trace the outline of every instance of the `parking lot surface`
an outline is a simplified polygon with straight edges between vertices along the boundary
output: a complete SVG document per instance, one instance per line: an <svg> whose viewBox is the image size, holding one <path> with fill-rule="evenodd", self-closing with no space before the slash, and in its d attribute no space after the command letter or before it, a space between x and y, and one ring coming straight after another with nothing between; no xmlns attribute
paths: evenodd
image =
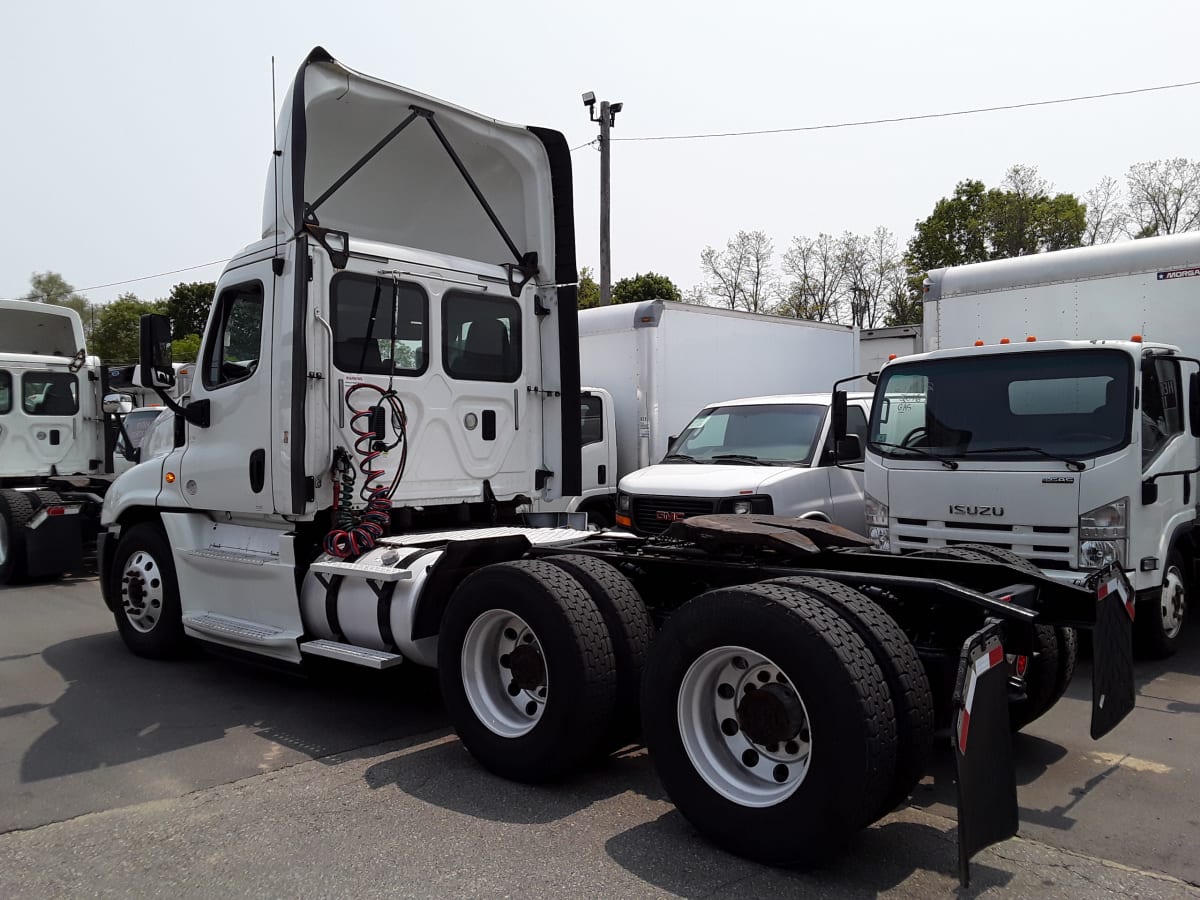
<svg viewBox="0 0 1200 900"><path fill-rule="evenodd" d="M536 788L498 780L476 765L448 728L431 673L410 667L386 674L330 669L309 678L204 653L183 661L161 664L131 657L120 641L92 576L0 591L0 896L436 896L604 897L925 896L956 893L952 759L944 744L910 804L861 834L845 854L814 873L771 869L730 856L705 843L665 798L645 752L634 747L568 784ZM970 895L1200 897L1200 775L1200 636L1193 631L1187 646L1172 661L1138 664L1138 708L1116 731L1096 743L1087 738L1091 670L1083 661L1066 699L1015 741L1022 835L977 856Z"/></svg>

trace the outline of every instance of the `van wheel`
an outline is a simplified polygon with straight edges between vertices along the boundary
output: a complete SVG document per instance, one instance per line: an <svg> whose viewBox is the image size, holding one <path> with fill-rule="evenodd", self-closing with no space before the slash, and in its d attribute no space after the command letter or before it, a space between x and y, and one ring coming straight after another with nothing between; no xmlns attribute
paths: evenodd
<svg viewBox="0 0 1200 900"><path fill-rule="evenodd" d="M642 674L654 635L654 625L646 606L632 584L617 568L602 560L577 554L546 557L547 561L571 574L585 589L603 617L613 648L616 670L616 708L607 749L616 749L634 741L640 732L639 698Z"/></svg>
<svg viewBox="0 0 1200 900"><path fill-rule="evenodd" d="M1134 625L1135 635L1140 652L1147 657L1159 659L1173 655L1177 650L1185 622L1192 586L1184 556L1178 548L1172 548L1167 557L1161 586L1157 594L1152 594L1137 605Z"/></svg>
<svg viewBox="0 0 1200 900"><path fill-rule="evenodd" d="M875 817L881 817L894 809L908 797L925 772L932 749L935 726L934 704L927 674L914 646L902 629L883 607L857 590L837 582L809 576L798 576L770 582L796 587L830 607L850 625L875 657L887 682L896 714L896 768L893 783Z"/></svg>
<svg viewBox="0 0 1200 900"><path fill-rule="evenodd" d="M892 786L896 759L896 721L888 687L876 658L840 614L800 589L781 585L755 584L711 591L688 601L666 621L653 647L643 679L642 708L644 738L661 781L680 812L710 840L734 853L769 864L810 865L825 862L874 817Z"/></svg>
<svg viewBox="0 0 1200 900"><path fill-rule="evenodd" d="M137 655L149 658L166 659L181 656L186 646L177 580L171 551L161 527L155 523L145 522L131 527L119 541L110 572L110 595L116 603L114 615L119 633L129 649Z"/></svg>
<svg viewBox="0 0 1200 900"><path fill-rule="evenodd" d="M567 572L543 560L522 560L484 566L466 578L453 593L442 621L438 652L438 676L449 717L465 747L485 768L506 778L526 782L545 782L565 777L595 755L610 730L616 702L616 669L611 639L603 618L583 586Z"/></svg>
<svg viewBox="0 0 1200 900"><path fill-rule="evenodd" d="M32 517L33 510L31 501L25 493L3 488L0 492L0 585L20 583L24 578L26 571L24 529Z"/></svg>

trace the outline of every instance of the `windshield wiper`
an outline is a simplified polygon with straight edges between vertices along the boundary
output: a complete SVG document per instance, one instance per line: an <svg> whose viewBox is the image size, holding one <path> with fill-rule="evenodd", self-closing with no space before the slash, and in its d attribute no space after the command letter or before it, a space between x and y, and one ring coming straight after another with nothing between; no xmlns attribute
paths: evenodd
<svg viewBox="0 0 1200 900"><path fill-rule="evenodd" d="M978 449L972 448L964 451L959 455L964 456L971 455L994 454L1021 452L1030 452L1052 460L1063 462L1070 469L1076 472L1086 470L1086 465L1082 461L1051 453L1040 448L1031 446L983 448Z"/></svg>
<svg viewBox="0 0 1200 900"><path fill-rule="evenodd" d="M939 461L945 468L954 470L959 468L959 464L952 459L946 457L917 447L906 446L885 442L871 442L871 446L882 447L909 452L924 458L933 459Z"/></svg>
<svg viewBox="0 0 1200 900"><path fill-rule="evenodd" d="M711 457L712 461L722 461L745 462L757 465L771 465L771 463L760 460L757 456L744 454L718 454Z"/></svg>
<svg viewBox="0 0 1200 900"><path fill-rule="evenodd" d="M692 463L698 462L695 458L689 455L676 453L671 453L664 456L663 461L675 460Z"/></svg>

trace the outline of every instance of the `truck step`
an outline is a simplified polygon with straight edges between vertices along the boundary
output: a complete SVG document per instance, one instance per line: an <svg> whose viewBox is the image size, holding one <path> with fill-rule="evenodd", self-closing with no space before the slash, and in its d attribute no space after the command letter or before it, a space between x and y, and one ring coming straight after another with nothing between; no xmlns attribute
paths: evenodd
<svg viewBox="0 0 1200 900"><path fill-rule="evenodd" d="M192 549L183 551L185 555L193 558L219 560L229 562L260 566L269 563L278 562L278 558L274 555L247 550L233 550L216 547L208 547L206 548Z"/></svg>
<svg viewBox="0 0 1200 900"><path fill-rule="evenodd" d="M207 612L184 614L183 623L186 629L197 632L201 636L224 642L233 642L255 646L274 646L294 642L300 637L299 633L266 625Z"/></svg>
<svg viewBox="0 0 1200 900"><path fill-rule="evenodd" d="M328 640L313 640L299 644L301 653L324 657L379 670L389 669L403 662L403 657L396 654Z"/></svg>
<svg viewBox="0 0 1200 900"><path fill-rule="evenodd" d="M318 561L309 566L312 572L349 577L357 577L382 582L390 582L411 579L412 574L411 570L359 563L332 561Z"/></svg>

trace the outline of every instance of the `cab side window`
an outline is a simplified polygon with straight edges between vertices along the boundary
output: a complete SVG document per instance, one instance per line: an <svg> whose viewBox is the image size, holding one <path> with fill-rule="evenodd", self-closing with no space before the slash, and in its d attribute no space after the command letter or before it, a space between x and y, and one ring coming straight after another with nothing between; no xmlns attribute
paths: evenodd
<svg viewBox="0 0 1200 900"><path fill-rule="evenodd" d="M598 394L581 394L581 442L584 446L600 442L603 438L603 400Z"/></svg>
<svg viewBox="0 0 1200 900"><path fill-rule="evenodd" d="M517 382L522 370L521 323L520 308L515 301L461 292L449 292L443 302L443 355L446 372L454 379L499 382Z"/></svg>
<svg viewBox="0 0 1200 900"><path fill-rule="evenodd" d="M1141 426L1143 467L1149 464L1171 437L1183 431L1183 416L1180 404L1181 392L1180 368L1178 362L1162 358L1143 360Z"/></svg>
<svg viewBox="0 0 1200 900"><path fill-rule="evenodd" d="M10 373L6 371L0 371L0 415L6 414L10 412L12 407L12 377Z"/></svg>
<svg viewBox="0 0 1200 900"><path fill-rule="evenodd" d="M261 283L254 282L233 286L222 290L218 298L213 327L209 335L203 358L202 382L208 388L218 388L250 378L256 370L261 353L263 322L264 292Z"/></svg>
<svg viewBox="0 0 1200 900"><path fill-rule="evenodd" d="M22 404L24 412L31 415L62 416L75 415L79 409L78 390L78 377L72 374L57 372L27 372L22 377Z"/></svg>

